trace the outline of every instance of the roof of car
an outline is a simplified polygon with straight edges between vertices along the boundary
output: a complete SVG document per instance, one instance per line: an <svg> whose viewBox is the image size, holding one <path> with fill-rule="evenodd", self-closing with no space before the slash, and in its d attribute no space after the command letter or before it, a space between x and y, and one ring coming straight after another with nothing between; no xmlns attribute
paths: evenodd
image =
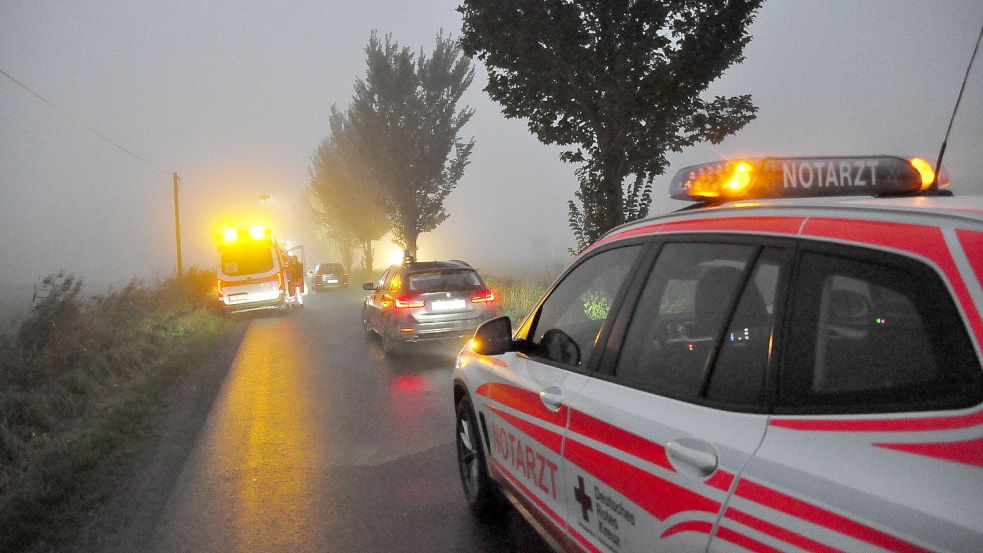
<svg viewBox="0 0 983 553"><path fill-rule="evenodd" d="M897 197L834 197L779 199L763 199L735 201L713 206L682 210L667 214L662 214L631 222L611 230L604 237L610 237L626 230L679 220L752 216L759 217L779 216L798 217L831 217L864 220L909 220L926 224L941 224L945 221L949 224L967 223L974 225L983 223L983 195L945 197L931 196Z"/></svg>
<svg viewBox="0 0 983 553"><path fill-rule="evenodd" d="M396 266L409 270L445 269L474 269L468 263L458 260L452 260L448 261L419 261Z"/></svg>

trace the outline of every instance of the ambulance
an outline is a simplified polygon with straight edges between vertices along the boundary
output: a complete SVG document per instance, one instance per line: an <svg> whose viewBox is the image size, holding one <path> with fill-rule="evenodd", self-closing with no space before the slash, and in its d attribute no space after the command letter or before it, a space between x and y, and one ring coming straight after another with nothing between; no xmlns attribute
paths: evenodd
<svg viewBox="0 0 983 553"><path fill-rule="evenodd" d="M288 285L288 256L285 248L274 239L270 229L256 226L247 229L227 229L218 238L219 262L216 285L217 296L227 314L260 310L286 311L291 302L291 294Z"/></svg>
<svg viewBox="0 0 983 553"><path fill-rule="evenodd" d="M731 159L685 168L670 182L671 197L694 201L693 208L628 223L607 233L565 269L531 313L514 328L505 316L484 323L458 357L453 376L458 467L465 494L473 513L484 520L501 516L511 503L558 552L980 552L983 548L983 196L955 197L944 188L949 178L921 159L890 156Z"/></svg>

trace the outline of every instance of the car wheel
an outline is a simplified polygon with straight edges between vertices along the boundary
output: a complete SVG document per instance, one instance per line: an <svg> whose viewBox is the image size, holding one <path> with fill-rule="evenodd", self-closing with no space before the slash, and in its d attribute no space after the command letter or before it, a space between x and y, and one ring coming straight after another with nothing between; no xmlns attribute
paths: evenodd
<svg viewBox="0 0 983 553"><path fill-rule="evenodd" d="M471 402L466 396L457 403L456 416L456 437L458 464L463 490L469 506L476 517L486 521L500 520L508 512L506 501L489 475L477 422Z"/></svg>
<svg viewBox="0 0 983 553"><path fill-rule="evenodd" d="M388 357L392 357L398 355L401 351L401 345L400 341L393 337L388 325L384 325L382 335L382 347L384 354Z"/></svg>

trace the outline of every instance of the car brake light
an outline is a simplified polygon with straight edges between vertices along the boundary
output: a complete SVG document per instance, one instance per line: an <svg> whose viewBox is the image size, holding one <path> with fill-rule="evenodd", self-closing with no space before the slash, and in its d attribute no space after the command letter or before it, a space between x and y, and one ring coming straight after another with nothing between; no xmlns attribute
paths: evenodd
<svg viewBox="0 0 983 553"><path fill-rule="evenodd" d="M283 289L283 278L281 273L277 272L276 274L277 286L278 289Z"/></svg>
<svg viewBox="0 0 983 553"><path fill-rule="evenodd" d="M495 301L495 297L492 291L487 289L485 289L480 291L476 294L471 297L471 303L483 303Z"/></svg>
<svg viewBox="0 0 983 553"><path fill-rule="evenodd" d="M420 308L424 307L425 303L422 299L418 298L400 297L396 297L394 301L397 308Z"/></svg>
<svg viewBox="0 0 983 553"><path fill-rule="evenodd" d="M217 279L216 287L217 287L218 296L221 297L223 296L223 289L222 291L223 282L221 279Z"/></svg>

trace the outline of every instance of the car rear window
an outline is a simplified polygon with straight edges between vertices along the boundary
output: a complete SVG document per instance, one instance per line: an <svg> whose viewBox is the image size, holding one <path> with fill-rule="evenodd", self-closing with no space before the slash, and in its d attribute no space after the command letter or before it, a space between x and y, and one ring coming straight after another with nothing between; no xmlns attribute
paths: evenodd
<svg viewBox="0 0 983 553"><path fill-rule="evenodd" d="M328 263L326 264L321 264L319 272L324 273L340 273L344 272L344 268L341 264L335 263Z"/></svg>
<svg viewBox="0 0 983 553"><path fill-rule="evenodd" d="M221 253L222 273L229 276L238 276L261 273L269 271L273 269L273 261L272 248L255 248L227 250Z"/></svg>
<svg viewBox="0 0 983 553"><path fill-rule="evenodd" d="M448 290L457 290L474 288L482 286L481 280L473 270L464 270L455 269L451 270L438 270L410 273L407 277L409 290L421 293L425 293Z"/></svg>

